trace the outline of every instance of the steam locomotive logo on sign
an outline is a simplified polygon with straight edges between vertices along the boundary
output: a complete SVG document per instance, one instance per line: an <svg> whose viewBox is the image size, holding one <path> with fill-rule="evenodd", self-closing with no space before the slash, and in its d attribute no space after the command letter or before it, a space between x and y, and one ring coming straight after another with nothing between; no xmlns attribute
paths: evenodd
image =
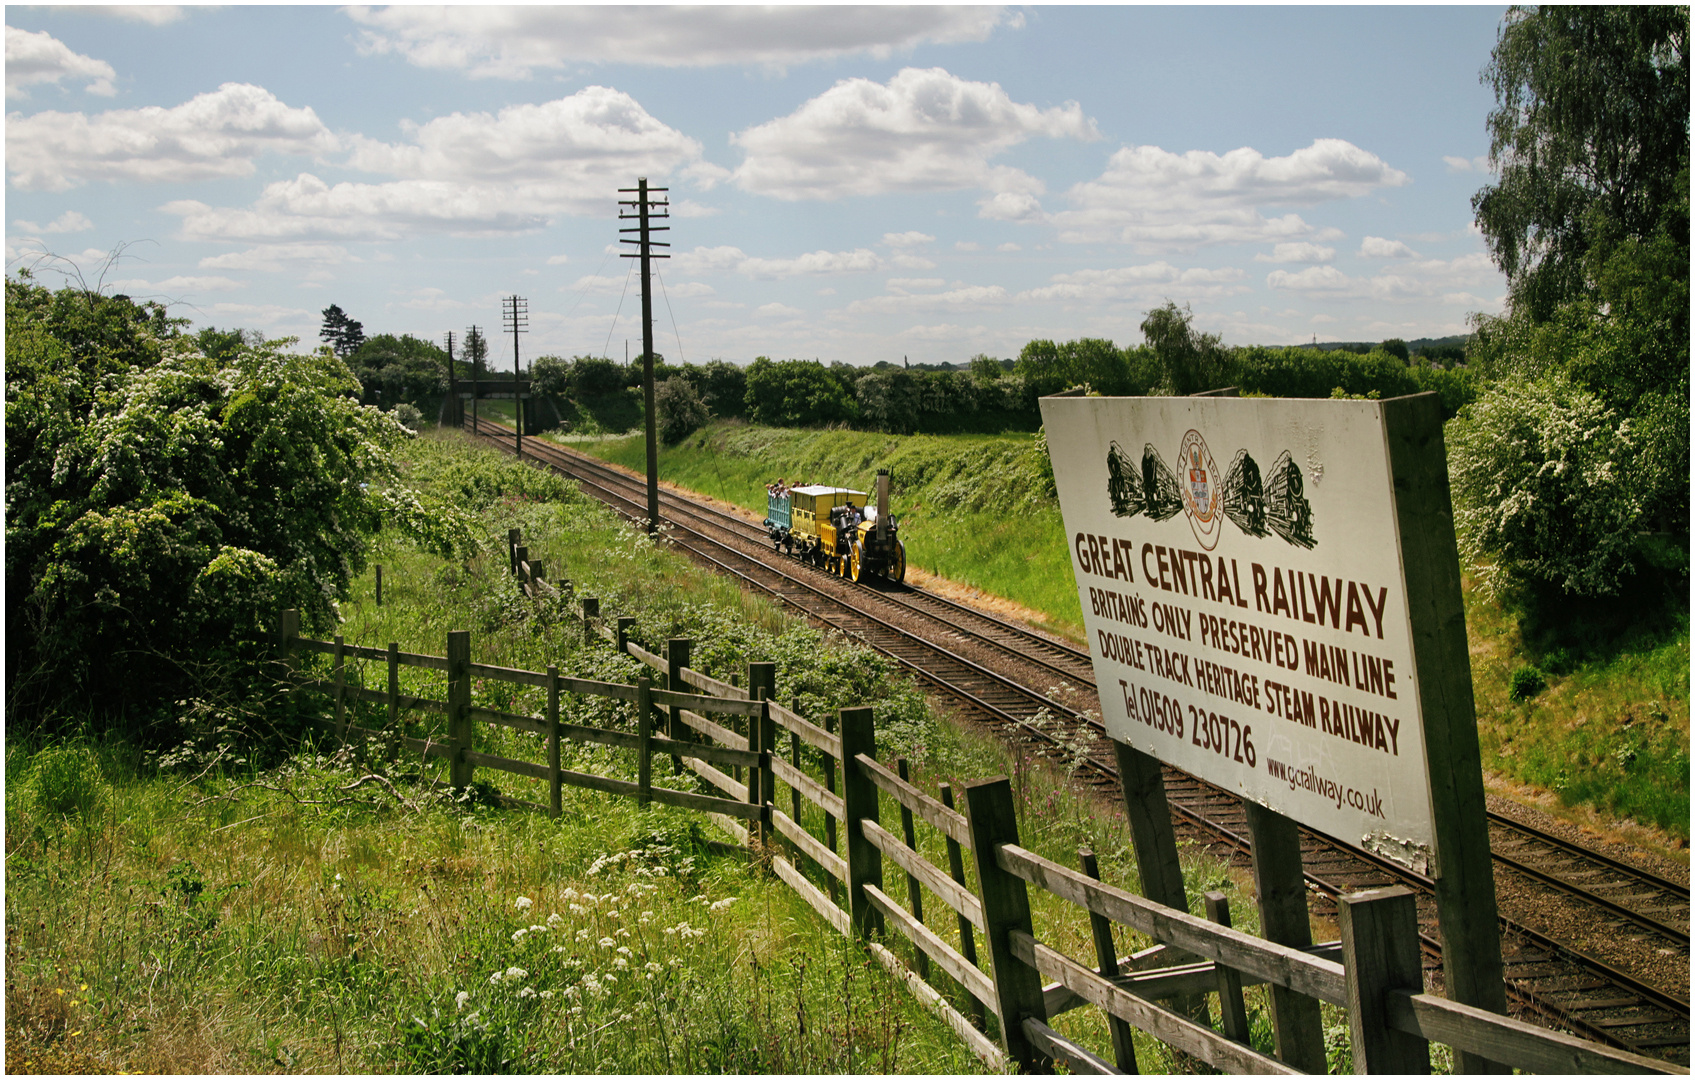
<svg viewBox="0 0 1695 1080"><path fill-rule="evenodd" d="M1178 455L1183 477L1181 481L1152 444L1145 444L1139 466L1114 440L1108 453L1108 494L1113 515L1126 518L1144 514L1152 521L1164 521L1185 512L1198 541L1210 552L1217 544L1225 517L1248 535L1262 538L1274 532L1288 543L1310 550L1315 546L1311 506L1305 498L1302 473L1285 449L1275 460L1266 476L1245 448L1238 451L1222 476L1199 432L1191 428L1184 437Z"/></svg>

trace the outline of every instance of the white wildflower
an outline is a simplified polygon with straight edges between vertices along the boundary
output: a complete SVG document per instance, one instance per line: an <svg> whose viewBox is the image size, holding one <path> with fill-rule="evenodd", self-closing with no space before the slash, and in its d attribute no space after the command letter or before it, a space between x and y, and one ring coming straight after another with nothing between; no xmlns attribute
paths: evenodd
<svg viewBox="0 0 1695 1080"><path fill-rule="evenodd" d="M462 1011L464 1005L468 1002L470 995L468 991L459 991L455 996L455 1003L456 1011Z"/></svg>
<svg viewBox="0 0 1695 1080"><path fill-rule="evenodd" d="M490 976L489 981L491 985L498 985L502 980L503 976L502 972L497 971Z"/></svg>
<svg viewBox="0 0 1695 1080"><path fill-rule="evenodd" d="M532 902L530 898L523 896L518 896L514 901L514 906L519 910L527 910L532 906Z"/></svg>
<svg viewBox="0 0 1695 1080"><path fill-rule="evenodd" d="M628 967L628 960L622 957L614 958L613 964L616 969L621 970L626 970Z"/></svg>
<svg viewBox="0 0 1695 1080"><path fill-rule="evenodd" d="M735 901L736 897L727 897L711 903L709 910L716 912L724 910L730 907Z"/></svg>
<svg viewBox="0 0 1695 1080"><path fill-rule="evenodd" d="M536 991L531 987L526 986L520 990L517 996L521 999L526 999L536 997Z"/></svg>
<svg viewBox="0 0 1695 1080"><path fill-rule="evenodd" d="M563 890L562 896L567 900L577 900L579 895L573 888L568 887Z"/></svg>
<svg viewBox="0 0 1695 1080"><path fill-rule="evenodd" d="M664 969L657 962L651 961L644 965L646 971L653 973L659 973Z"/></svg>
<svg viewBox="0 0 1695 1080"><path fill-rule="evenodd" d="M552 952L557 953L565 953L569 950L565 945L561 945L553 947Z"/></svg>
<svg viewBox="0 0 1695 1080"><path fill-rule="evenodd" d="M630 931L626 928L621 927L613 933L616 937L629 938L631 935Z"/></svg>
<svg viewBox="0 0 1695 1080"><path fill-rule="evenodd" d="M521 943L521 942L528 932L526 929L519 928L511 936L511 940L515 943Z"/></svg>
<svg viewBox="0 0 1695 1080"><path fill-rule="evenodd" d="M632 954L630 949L626 946L619 946L616 950L617 953L625 957L630 957Z"/></svg>
<svg viewBox="0 0 1695 1080"><path fill-rule="evenodd" d="M606 937L599 940L598 945L603 948L611 948L615 946L616 942L612 938Z"/></svg>
<svg viewBox="0 0 1695 1080"><path fill-rule="evenodd" d="M516 978L521 979L527 977L528 972L526 970L516 966L512 966L506 970L505 975L508 978Z"/></svg>
<svg viewBox="0 0 1695 1080"><path fill-rule="evenodd" d="M547 933L549 929L548 925L533 924L527 928L530 932L537 933Z"/></svg>
<svg viewBox="0 0 1695 1080"><path fill-rule="evenodd" d="M552 1000L555 996L555 992L551 990L544 990L539 995L540 998L544 1000Z"/></svg>
<svg viewBox="0 0 1695 1080"><path fill-rule="evenodd" d="M548 926L552 926L556 925L562 920L562 916L557 913L553 913L549 917L547 921Z"/></svg>

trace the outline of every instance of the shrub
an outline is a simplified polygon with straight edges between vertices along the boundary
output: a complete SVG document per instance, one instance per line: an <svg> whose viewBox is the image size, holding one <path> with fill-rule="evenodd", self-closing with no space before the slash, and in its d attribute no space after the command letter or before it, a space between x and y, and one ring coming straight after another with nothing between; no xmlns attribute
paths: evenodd
<svg viewBox="0 0 1695 1080"><path fill-rule="evenodd" d="M106 785L95 757L87 747L74 743L52 745L34 758L34 790L37 809L43 813L62 816L75 815L86 820L96 812L105 800Z"/></svg>
<svg viewBox="0 0 1695 1080"><path fill-rule="evenodd" d="M680 376L672 376L657 385L655 392L655 405L659 436L667 445L674 445L710 421L710 414L690 381Z"/></svg>
<svg viewBox="0 0 1695 1080"><path fill-rule="evenodd" d="M1519 702L1526 701L1541 693L1547 686L1545 674L1534 665L1524 664L1514 669L1510 675L1509 694L1512 701Z"/></svg>
<svg viewBox="0 0 1695 1080"><path fill-rule="evenodd" d="M1461 553L1478 568L1482 585L1493 593L1515 586L1580 596L1614 595L1632 568L1644 496L1628 475L1637 447L1629 422L1622 422L1595 397L1556 372L1528 382L1503 380L1448 425L1449 463Z"/></svg>

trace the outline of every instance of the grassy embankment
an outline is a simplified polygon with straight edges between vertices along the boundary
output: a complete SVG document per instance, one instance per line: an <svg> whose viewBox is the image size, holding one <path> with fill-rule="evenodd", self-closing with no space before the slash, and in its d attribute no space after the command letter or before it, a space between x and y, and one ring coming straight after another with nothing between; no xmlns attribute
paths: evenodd
<svg viewBox="0 0 1695 1080"><path fill-rule="evenodd" d="M228 742L211 716L200 737L163 754L105 734L45 746L19 731L6 740L7 1071L330 1072L966 1072L978 1065L960 1043L877 966L744 855L707 842L715 830L697 816L567 787L561 819L443 796L425 784L439 768L309 744L280 760ZM471 506L485 555L448 562L391 538L375 555L385 568L384 606L375 607L368 572L342 610L348 642L440 654L447 630L470 628L475 660L628 682L642 670L632 659L581 642L580 629L559 611L524 600L505 574L504 530L520 526L533 552L614 613L636 614L638 638L653 647L675 633L694 637L696 665L726 677L752 659L778 662L778 697L812 716L839 704L874 705L881 757L908 756L919 784L1011 775L1028 846L1070 864L1082 845L1098 851L1106 880L1135 884L1122 812L1074 799L1059 772L936 719L917 691L877 656L836 643L630 531L563 483L446 437L422 439L412 450L413 472L444 505ZM1077 956L1091 955L1088 925L1080 910L1033 893L1038 931ZM1237 923L1252 932L1257 920L1239 882L1203 855L1185 854L1191 896L1220 887L1233 897ZM610 750L568 747L565 767L631 778L634 763ZM631 726L627 708L603 699L567 700L567 720L601 726ZM541 761L539 740L503 729L481 730L478 750ZM541 707L534 694L479 681L473 703L521 712ZM1060 1018L1061 1029L1106 1053L1107 1031L1093 1009ZM539 782L482 771L502 792L545 802ZM1261 989L1248 991L1258 1046L1270 1045ZM442 696L430 673L406 670L403 691ZM1138 1040L1144 1071L1171 1066L1161 1047ZM940 838L921 829L926 855L945 866ZM1329 1015L1338 1065L1346 1062L1344 1029ZM934 929L956 940L953 918L931 916ZM1147 944L1121 933L1121 951Z"/></svg>
<svg viewBox="0 0 1695 1080"><path fill-rule="evenodd" d="M911 565L1021 604L1046 617L1048 627L1080 641L1081 618L1058 508L1053 500L1034 497L1040 486L1028 436L895 436L847 431L776 430L721 422L662 452L663 479L763 513L765 483L776 477L868 488L878 466L893 468L895 505ZM1512 615L1467 588L1467 611L1484 767L1504 780L1503 791L1522 783L1552 793L1560 803L1628 818L1667 833L1671 844L1686 848L1689 834L1689 643L1687 611L1668 625L1554 665L1545 690L1526 701L1510 700L1511 672L1533 661L1550 666L1524 644ZM582 443L578 448L638 470L645 467L640 438Z"/></svg>

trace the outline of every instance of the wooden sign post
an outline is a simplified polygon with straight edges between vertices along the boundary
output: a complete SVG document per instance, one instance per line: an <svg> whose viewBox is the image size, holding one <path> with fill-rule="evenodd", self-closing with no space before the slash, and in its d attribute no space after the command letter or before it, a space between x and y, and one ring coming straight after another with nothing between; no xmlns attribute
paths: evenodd
<svg viewBox="0 0 1695 1080"><path fill-rule="evenodd" d="M1292 946L1310 944L1297 822L1435 880L1448 994L1464 1004L1505 1012L1505 992L1439 399L1425 394L1379 402L1309 399L1048 397L1041 405L1107 729L1116 741L1132 834L1149 897L1176 907L1186 903L1169 833L1160 763L1172 765L1241 796L1248 805L1255 873L1266 936ZM1281 1059L1309 1071L1325 1064L1316 1003L1294 994L1273 994L1273 1026ZM1492 1071L1489 1063L1468 1053L1455 1063L1462 1071Z"/></svg>

